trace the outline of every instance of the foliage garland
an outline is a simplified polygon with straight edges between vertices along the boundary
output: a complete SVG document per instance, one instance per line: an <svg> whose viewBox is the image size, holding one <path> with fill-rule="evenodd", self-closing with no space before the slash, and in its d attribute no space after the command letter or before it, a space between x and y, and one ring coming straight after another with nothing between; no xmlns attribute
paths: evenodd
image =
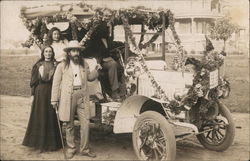
<svg viewBox="0 0 250 161"><path fill-rule="evenodd" d="M146 48L155 41L156 41L159 36L161 33L161 31L158 31L151 37L152 38L145 43L141 43L143 42L139 43L139 49L145 49Z"/></svg>
<svg viewBox="0 0 250 161"><path fill-rule="evenodd" d="M47 24L51 22L69 21L72 29L73 30L72 35L73 39L77 39L76 31L78 27L84 27L89 29L85 35L80 42L83 47L88 39L89 40L96 27L98 26L103 17L103 13L106 9L112 14L109 18L110 23L114 25L121 23L124 25L125 32L127 32L134 48L140 58L140 62L145 72L147 72L153 86L156 89L158 97L165 100L169 100L168 99L164 91L156 81L153 76L149 71L145 63L144 57L143 57L141 52L137 46L131 30L129 24L134 23L139 20L140 21L147 25L149 29L156 30L157 31L148 42L144 43L141 47L145 47L155 41L160 34L162 26L162 16L166 16L166 19L168 19L170 24L166 23L166 28L169 25L175 36L177 45L181 43L175 31L174 26L173 14L168 9L166 12L162 11L158 13L154 12L145 12L144 8L125 9L121 9L117 11L111 11L110 9L102 8L97 8L95 14L87 24L85 23L79 22L75 16L71 14L70 9L67 13L57 14L52 17L45 17L41 18L39 17L34 20L32 25L29 20L24 16L24 10L21 11L21 17L25 25L29 31L33 31L37 28L39 24ZM35 37L34 32L30 39L28 46L32 45L32 37L39 46L42 46L43 42L41 38ZM183 50L181 47L178 51L180 60L181 60L181 54ZM45 33L41 33L41 35L45 35ZM178 65L181 66L183 65Z"/></svg>
<svg viewBox="0 0 250 161"><path fill-rule="evenodd" d="M111 9L103 8L95 8L95 9L90 5L88 5L84 3L81 3L76 5L80 6L83 10L86 6L89 8L95 10L95 16L92 17L89 22L81 22L71 13L72 9L73 8L69 8L67 12L60 13L54 14L56 15L50 16L38 17L32 20L27 19L26 15L25 17L25 12L27 8L22 8L21 11L20 17L22 20L27 29L32 33L30 40L32 37L35 41L26 41L23 45L27 47L29 47L34 44L32 43L35 42L40 48L44 42L43 41L43 36L48 32L45 30L37 31L37 30L41 25L44 26L49 23L59 22L63 22L68 21L72 27L73 31L72 34L74 40L76 37L77 32L77 28L81 27L89 30L91 28L96 28L91 26L93 25L91 24L95 24L94 19L98 19L98 21L102 19L103 17L103 13L106 9L107 10L112 13L112 15L109 20L112 25L123 24L119 15L120 13L124 14L129 18L130 24L137 23L135 22L141 21L145 22L145 25L147 25L149 29L155 30L159 30L161 27L162 20L160 18L159 14L154 12L149 12L149 10L141 10L146 8L139 7L131 9L109 10ZM151 41L146 44L149 44L153 40L149 40ZM43 5L39 7L44 7ZM166 24L166 28L167 26L169 24Z"/></svg>
<svg viewBox="0 0 250 161"><path fill-rule="evenodd" d="M37 18L37 19L33 21L29 21L24 15L24 12L26 8L22 8L21 11L20 19L21 18L23 22L23 23L25 26L31 33L28 40L24 43L22 43L23 48L24 47L28 47L32 46L34 42L35 42L37 46L41 49L42 48L42 44L40 40L39 41L38 36L35 35L35 31L39 24L39 21L41 21L41 18Z"/></svg>
<svg viewBox="0 0 250 161"><path fill-rule="evenodd" d="M174 26L175 22L174 16L172 12L169 11L168 15L169 19L169 27L171 30L175 41L176 47L177 45L177 50L174 61L174 65L177 69L181 69L182 71L183 73L185 69L185 64L187 57L186 51L185 53L182 45L181 47L181 41L176 31Z"/></svg>
<svg viewBox="0 0 250 161"><path fill-rule="evenodd" d="M100 21L96 15L93 19L92 24L92 25L89 30L85 35L80 42L80 45L84 46L86 43L91 37L92 33L94 32L96 28L100 23Z"/></svg>
<svg viewBox="0 0 250 161"><path fill-rule="evenodd" d="M112 14L109 18L109 23L113 25L123 24L125 32L127 33L132 44L134 50L138 56L140 62L143 69L148 75L153 87L156 91L156 96L159 98L169 102L168 106L170 109L181 110L176 108L180 106L181 104L191 106L195 104L198 98L204 96L209 89L209 72L219 68L223 63L223 59L215 53L213 54L204 54L204 58L202 61L194 60L196 71L196 73L194 78L192 87L189 89L188 93L184 99L179 102L176 100L169 100L164 91L159 84L154 78L152 74L145 63L145 60L142 53L139 49L146 47L150 44L155 41L160 34L162 27L162 16L166 16L168 23L166 23L166 28L168 25L172 32L177 47L177 52L174 58L174 63L177 69L181 69L184 73L185 65L187 60L187 56L184 50L179 37L176 32L174 25L175 22L173 14L170 10L158 12L145 12L144 8L122 9L115 11L109 9L103 8L99 8L95 9L95 15L87 22L81 22L71 13L71 9L68 10L68 12L57 14L51 17L38 17L33 20L28 20L25 16L25 7L21 11L21 17L23 22L26 27L31 33L28 40L22 46L30 47L34 42L41 48L43 43L44 43L43 39L46 34L47 30L45 28L48 23L52 22L69 21L72 29L72 35L73 39L77 39L77 32L78 27L88 29L88 31L79 43L83 46L87 44L86 43L90 38L92 34L103 19L103 13L106 9ZM135 41L135 37L134 37L130 28L129 24L134 24L139 21L148 26L148 28L157 31L148 42L145 43L138 47ZM85 4L81 4L80 7L85 7ZM37 29L40 25L40 31L37 31Z"/></svg>
<svg viewBox="0 0 250 161"><path fill-rule="evenodd" d="M204 52L204 56L201 61L194 58L187 58L186 65L190 64L194 65L195 71L195 73L192 86L188 91L187 95L182 99L181 104L184 104L190 107L193 107L196 103L199 97L205 97L210 89L209 79L210 75L209 76L210 72L214 71L222 66L224 62L224 56L220 53L214 52L216 51L213 51L209 52ZM223 86L223 82L218 80L218 86L214 89L209 92L209 97L212 99L218 98L218 90Z"/></svg>
<svg viewBox="0 0 250 161"><path fill-rule="evenodd" d="M70 26L72 31L72 40L77 40L78 36L77 35L77 27L75 23L74 22L70 22Z"/></svg>
<svg viewBox="0 0 250 161"><path fill-rule="evenodd" d="M157 97L164 100L169 101L169 100L165 92L161 87L158 82L154 79L154 77L150 71L149 70L145 62L145 60L142 53L137 46L135 41L135 37L134 37L132 32L130 28L130 26L128 20L124 14L121 14L121 18L123 23L124 29L128 36L133 46L135 52L139 58L139 62L140 62L143 69L147 74L151 82L154 89L156 89L157 94L156 92Z"/></svg>
<svg viewBox="0 0 250 161"><path fill-rule="evenodd" d="M72 13L71 14L72 8L69 8L67 12L61 13L56 14L52 16L38 17L32 20L28 20L26 16L25 15L25 11L27 8L23 7L25 8L22 8L20 13L20 17L22 20L24 25L31 33L28 40L24 43L22 43L23 48L24 47L28 47L28 48L32 46L34 42L35 42L37 46L41 49L42 47L46 42L44 42L44 35L46 35L48 30L47 31L46 24L57 22L63 22L67 21L69 22L72 29L72 37L73 39L77 39L77 28L80 27L87 28L86 23L84 23L80 22ZM82 8L86 6L85 4L80 4L80 5ZM36 30L40 28L41 28L40 31Z"/></svg>

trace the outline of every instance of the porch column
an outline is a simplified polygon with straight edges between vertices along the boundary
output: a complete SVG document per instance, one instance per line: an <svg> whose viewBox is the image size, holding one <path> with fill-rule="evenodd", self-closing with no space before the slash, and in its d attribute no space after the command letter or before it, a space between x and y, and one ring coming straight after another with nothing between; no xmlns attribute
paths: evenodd
<svg viewBox="0 0 250 161"><path fill-rule="evenodd" d="M165 56L165 31L166 33L165 28L166 30L165 26L166 22L165 15L163 15L162 18L162 23L163 21L162 26L162 57L164 61L166 61Z"/></svg>
<svg viewBox="0 0 250 161"><path fill-rule="evenodd" d="M194 20L193 16L191 19L191 33L193 36L196 32L196 25L194 21Z"/></svg>
<svg viewBox="0 0 250 161"><path fill-rule="evenodd" d="M195 38L196 40L195 36L196 32L196 24L194 20L194 17L191 17L191 39L189 40L192 40L188 43L190 43L189 46L190 49L194 49L195 51L196 47L196 43Z"/></svg>

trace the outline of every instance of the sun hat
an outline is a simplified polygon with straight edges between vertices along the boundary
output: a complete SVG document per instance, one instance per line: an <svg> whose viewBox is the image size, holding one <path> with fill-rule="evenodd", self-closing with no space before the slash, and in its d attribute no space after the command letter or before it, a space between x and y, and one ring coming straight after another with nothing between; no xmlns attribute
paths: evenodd
<svg viewBox="0 0 250 161"><path fill-rule="evenodd" d="M71 40L68 44L63 50L66 52L67 52L71 49L75 49L84 50L85 48L81 46L79 42L76 40Z"/></svg>

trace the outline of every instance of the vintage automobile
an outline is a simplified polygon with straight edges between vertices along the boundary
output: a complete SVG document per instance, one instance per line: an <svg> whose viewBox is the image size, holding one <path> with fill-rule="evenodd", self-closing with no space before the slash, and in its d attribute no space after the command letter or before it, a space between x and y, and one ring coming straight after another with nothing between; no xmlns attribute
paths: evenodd
<svg viewBox="0 0 250 161"><path fill-rule="evenodd" d="M115 134L124 133L132 133L133 146L138 159L147 160L174 160L176 156L176 142L190 137L195 136L206 149L217 151L223 151L229 148L233 141L235 133L235 128L233 120L229 110L219 99L229 96L229 84L219 77L219 68L223 63L223 57L218 53L205 52L203 59L192 58L188 56L181 45L181 42L175 30L173 13L169 10L164 10L154 11L142 7L113 10L105 8L95 8L84 3L77 3L75 4L64 4L46 5L21 9L21 17L27 29L31 32L31 36L23 45L27 47L35 44L41 48L46 39L46 35L51 26L58 26L68 40L78 39L82 45L86 45L102 19L106 19L110 28L114 30L117 25L123 25L125 33L125 38L124 43L115 47L111 50L121 66L121 83L123 87L123 99L119 102L115 102L108 98L109 93L104 81L95 80L97 81L90 83L91 95L93 96L91 112L95 119L99 117L101 123L112 127ZM172 31L173 39L173 43L176 48L176 54L171 56L166 54L165 30L168 28ZM161 54L145 54L143 51L155 41L160 35L162 39ZM131 29L131 25L141 25L141 32L134 33ZM95 66L96 60L87 58L91 68ZM152 35L152 38L147 42L143 42L143 39L146 34ZM135 33L141 36L139 46L135 41ZM79 33L84 28L88 32L80 38ZM166 57L172 57L173 64L166 63ZM102 92L104 99L96 95L98 92ZM192 66L193 71L187 70L187 66ZM146 33L145 26L152 32ZM111 32L113 37L116 32ZM213 59L205 59L208 57Z"/></svg>

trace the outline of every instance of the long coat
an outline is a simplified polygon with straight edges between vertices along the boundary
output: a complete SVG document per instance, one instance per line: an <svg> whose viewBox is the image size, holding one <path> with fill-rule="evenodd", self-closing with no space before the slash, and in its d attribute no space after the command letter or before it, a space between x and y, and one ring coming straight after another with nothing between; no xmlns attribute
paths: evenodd
<svg viewBox="0 0 250 161"><path fill-rule="evenodd" d="M58 65L55 72L52 86L51 101L52 102L59 102L59 107L58 109L59 113L59 117L61 121L70 121L71 117L71 101L73 90L73 73L72 69L69 64L67 66L65 61L64 61L59 64ZM85 110L85 112L88 112L87 116L88 118L89 112L89 101L88 84L87 86L88 81L92 81L96 79L98 77L98 73L95 69L91 72L89 71L89 67L87 63L85 62L84 61L85 67L80 67L80 72L82 80L81 79L82 84L82 88L81 88L83 95L83 99L82 99Z"/></svg>

